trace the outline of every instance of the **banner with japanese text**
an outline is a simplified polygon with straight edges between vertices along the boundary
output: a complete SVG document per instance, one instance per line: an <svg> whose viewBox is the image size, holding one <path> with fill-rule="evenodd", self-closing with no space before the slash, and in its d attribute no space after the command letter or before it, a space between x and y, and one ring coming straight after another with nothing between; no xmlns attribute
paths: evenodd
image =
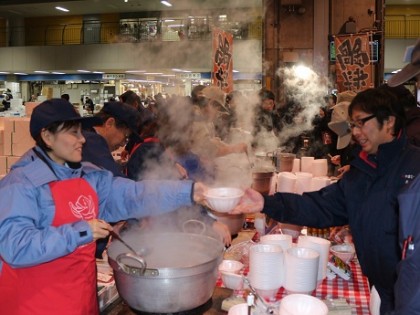
<svg viewBox="0 0 420 315"><path fill-rule="evenodd" d="M370 56L370 47L369 43L370 39L370 34L351 34L353 35L337 36L334 39L336 59L336 78L338 92L348 91L349 90L357 92L373 87L372 68Z"/></svg>
<svg viewBox="0 0 420 315"><path fill-rule="evenodd" d="M218 87L227 94L233 90L233 35L229 33L219 29L213 29L212 38L212 60L213 64L212 73L212 85Z"/></svg>

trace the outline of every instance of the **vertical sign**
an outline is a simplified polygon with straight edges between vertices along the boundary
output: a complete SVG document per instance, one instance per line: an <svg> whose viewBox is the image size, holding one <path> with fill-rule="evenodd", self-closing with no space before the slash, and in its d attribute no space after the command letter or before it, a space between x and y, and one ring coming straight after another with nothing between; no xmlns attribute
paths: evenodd
<svg viewBox="0 0 420 315"><path fill-rule="evenodd" d="M213 32L212 48L213 58L212 81L212 85L219 87L223 91L227 93L231 92L233 89L233 60L232 56L233 52L233 35L222 30L218 29L214 29Z"/></svg>
<svg viewBox="0 0 420 315"><path fill-rule="evenodd" d="M370 55L369 34L354 34L346 36L335 36L336 63L337 85L338 91L341 92L349 90L357 92L372 87L372 76Z"/></svg>

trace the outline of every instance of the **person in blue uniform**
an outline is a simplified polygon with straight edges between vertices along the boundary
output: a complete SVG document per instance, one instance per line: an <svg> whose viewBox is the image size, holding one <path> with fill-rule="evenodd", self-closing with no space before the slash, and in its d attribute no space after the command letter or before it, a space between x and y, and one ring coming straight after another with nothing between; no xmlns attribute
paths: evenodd
<svg viewBox="0 0 420 315"><path fill-rule="evenodd" d="M182 206L190 206L196 202L203 202L206 186L198 182L169 180L138 182L117 176L88 162L81 162L85 139L82 133L82 126L87 127L97 124L97 117L80 117L71 104L63 99L52 99L42 103L34 109L30 122L30 134L37 143L12 168L8 175L0 182L0 192L2 199L0 206L0 309L2 314L14 315L39 314L83 315L99 313L96 290L95 241L108 235L112 228L107 222L158 215L170 212Z"/></svg>

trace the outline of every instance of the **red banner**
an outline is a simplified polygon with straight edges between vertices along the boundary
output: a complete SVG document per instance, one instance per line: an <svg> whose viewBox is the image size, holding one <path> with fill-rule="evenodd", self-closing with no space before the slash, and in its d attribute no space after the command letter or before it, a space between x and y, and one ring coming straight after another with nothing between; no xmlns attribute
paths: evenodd
<svg viewBox="0 0 420 315"><path fill-rule="evenodd" d="M227 94L233 90L233 35L222 30L218 29L213 29L212 52L213 59L212 80L212 85L218 87Z"/></svg>
<svg viewBox="0 0 420 315"><path fill-rule="evenodd" d="M336 67L337 85L338 92L348 91L349 90L357 92L373 87L373 83L371 66L369 38L371 37L367 34L353 34L346 36L336 36L335 39Z"/></svg>

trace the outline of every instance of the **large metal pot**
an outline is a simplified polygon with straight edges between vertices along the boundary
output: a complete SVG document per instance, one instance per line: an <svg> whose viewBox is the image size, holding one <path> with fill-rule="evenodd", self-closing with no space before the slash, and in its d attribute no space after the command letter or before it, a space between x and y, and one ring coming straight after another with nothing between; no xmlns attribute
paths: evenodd
<svg viewBox="0 0 420 315"><path fill-rule="evenodd" d="M124 245L116 240L111 243L108 250L109 263L113 269L118 292L124 301L131 307L140 311L155 313L168 313L179 312L193 309L207 302L211 297L217 281L217 268L222 259L224 246L222 242L208 236L188 233L159 233L139 234L136 229L124 232L123 239L134 248L139 255L134 255L128 251Z"/></svg>

